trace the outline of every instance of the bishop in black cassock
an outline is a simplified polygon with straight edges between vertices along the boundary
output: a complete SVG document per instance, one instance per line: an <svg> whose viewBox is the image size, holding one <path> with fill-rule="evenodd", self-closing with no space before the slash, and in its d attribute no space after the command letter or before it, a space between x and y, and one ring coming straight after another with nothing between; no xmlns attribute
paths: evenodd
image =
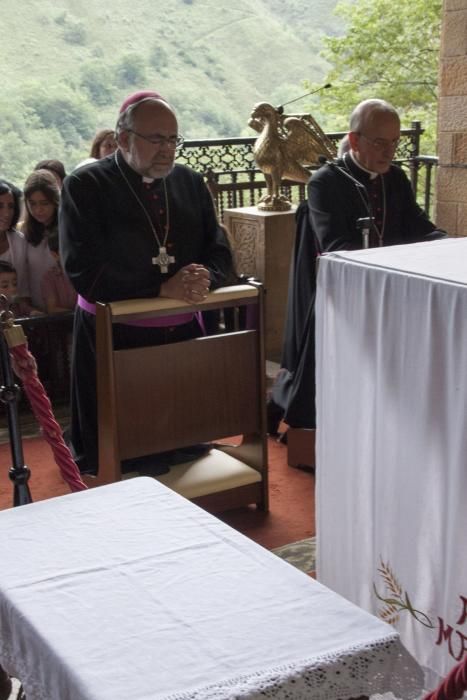
<svg viewBox="0 0 467 700"><path fill-rule="evenodd" d="M224 232L218 223L213 201L201 175L182 165L171 166L167 153L177 139L175 118L171 110L169 117L174 123L175 134L162 132L159 123L146 120L141 127L136 120L134 136L125 135L129 157L121 147L112 155L78 169L65 180L62 193L60 213L60 247L64 268L81 299L76 310L73 344L70 443L81 471L96 472L98 465L95 334L95 317L91 311L94 302L159 296L164 283L179 279L185 267L195 263L203 267L208 281L205 289L200 288L200 299L206 290L224 285L232 271L231 251ZM170 327L140 327L117 324L113 327L115 348L150 345L187 339L201 333L197 320ZM145 157L149 168L168 167L164 177L144 178L135 168ZM138 93L139 100L127 101L125 109L153 99L154 93ZM167 114L160 105L145 105L144 114ZM166 249L166 265L157 264L162 246ZM139 107L135 119L144 111Z"/></svg>
<svg viewBox="0 0 467 700"><path fill-rule="evenodd" d="M370 233L370 246L385 246L434 240L446 236L445 232L437 229L417 203L409 181L402 169L391 163L400 133L399 117L393 107L379 100L368 100L358 106L351 117L350 150L335 163L325 164L311 177L308 186L308 201L300 205L297 212L297 231L290 279L285 332L281 368L272 392L273 402L283 410L283 419L293 428L315 428L315 334L314 312L316 255L342 249L348 250L363 248L362 234L357 225L357 219L373 217L373 224Z"/></svg>

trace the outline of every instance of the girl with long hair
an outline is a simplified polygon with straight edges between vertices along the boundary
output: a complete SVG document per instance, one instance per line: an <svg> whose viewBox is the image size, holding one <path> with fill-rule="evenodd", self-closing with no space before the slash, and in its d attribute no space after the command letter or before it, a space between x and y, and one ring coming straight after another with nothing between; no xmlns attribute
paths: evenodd
<svg viewBox="0 0 467 700"><path fill-rule="evenodd" d="M55 178L50 171L39 169L30 174L24 186L25 214L21 227L28 244L27 251L28 263L29 288L33 306L45 311L45 302L41 290L41 285L43 274L56 264L49 247L47 241L49 235L57 233L58 225L58 211L60 192Z"/></svg>

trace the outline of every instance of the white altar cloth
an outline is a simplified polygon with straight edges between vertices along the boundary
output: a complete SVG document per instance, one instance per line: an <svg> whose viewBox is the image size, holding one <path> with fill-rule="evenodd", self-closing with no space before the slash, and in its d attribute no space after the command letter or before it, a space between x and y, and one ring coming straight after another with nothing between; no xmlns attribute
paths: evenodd
<svg viewBox="0 0 467 700"><path fill-rule="evenodd" d="M330 254L320 258L316 307L317 371L317 579L348 599L393 624L403 642L426 671L426 687L434 687L467 651L467 424L467 239L448 239L427 243Z"/></svg>
<svg viewBox="0 0 467 700"><path fill-rule="evenodd" d="M421 671L389 626L351 604L156 481L143 477L0 512L0 664L23 681L28 700L155 700L265 698L336 700L390 690L405 700L416 696L422 684Z"/></svg>

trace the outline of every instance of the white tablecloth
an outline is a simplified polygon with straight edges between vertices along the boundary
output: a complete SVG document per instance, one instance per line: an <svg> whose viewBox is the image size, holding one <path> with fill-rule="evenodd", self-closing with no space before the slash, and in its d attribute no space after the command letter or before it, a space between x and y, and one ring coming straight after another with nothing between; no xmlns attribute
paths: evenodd
<svg viewBox="0 0 467 700"><path fill-rule="evenodd" d="M352 601L393 624L403 642L426 671L426 685L431 688L467 652L467 239L448 239L430 243L331 254L320 259L317 298L317 520L318 550L317 573L319 580Z"/></svg>
<svg viewBox="0 0 467 700"><path fill-rule="evenodd" d="M0 663L23 680L28 700L155 700L263 698L334 700L393 690L398 698L414 698L421 687L421 672L390 627L346 601L205 512L149 478L137 479L0 512Z"/></svg>

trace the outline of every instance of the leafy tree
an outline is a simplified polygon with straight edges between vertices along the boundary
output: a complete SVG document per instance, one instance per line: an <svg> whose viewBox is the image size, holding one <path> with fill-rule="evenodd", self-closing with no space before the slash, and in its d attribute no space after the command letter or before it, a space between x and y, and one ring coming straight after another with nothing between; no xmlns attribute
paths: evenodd
<svg viewBox="0 0 467 700"><path fill-rule="evenodd" d="M178 52L178 54L182 61L187 65L191 67L196 67L197 65L197 56L195 60L193 53L191 50L186 50L182 48Z"/></svg>
<svg viewBox="0 0 467 700"><path fill-rule="evenodd" d="M182 131L186 136L192 124L202 124L191 138L207 138L226 137L232 134L239 134L243 125L241 121L236 115L229 112L227 114L220 106L214 105L197 105L193 107L188 106L184 101L183 96L172 95L171 102L177 111L179 122L182 126Z"/></svg>
<svg viewBox="0 0 467 700"><path fill-rule="evenodd" d="M347 129L350 112L361 100L372 97L379 97L392 103L400 112L404 125L415 119L421 120L426 132L424 148L434 151L437 99L437 81L442 1L438 0L344 0L337 5L335 11L347 22L347 30L344 36L324 38L325 48L323 55L331 66L326 81L332 82L332 88L320 93L318 108L309 107L327 131ZM310 90L319 86L305 83Z"/></svg>
<svg viewBox="0 0 467 700"><path fill-rule="evenodd" d="M95 123L90 105L82 95L70 88L60 84L55 86L30 83L24 89L22 100L26 107L33 110L40 120L42 128L56 128L61 135L65 143L76 146L82 138L89 138L94 131Z"/></svg>
<svg viewBox="0 0 467 700"><path fill-rule="evenodd" d="M81 69L81 84L88 94L92 103L98 106L106 105L111 103L115 93L113 82L113 73L110 68L105 65L102 61L96 61L85 64Z"/></svg>
<svg viewBox="0 0 467 700"><path fill-rule="evenodd" d="M152 47L149 60L150 64L154 69L159 70L167 66L169 62L169 58L167 53L162 46L158 43Z"/></svg>
<svg viewBox="0 0 467 700"><path fill-rule="evenodd" d="M64 26L66 24L67 20L67 13L68 12L64 11L60 13L60 14L56 16L54 20L56 24L60 26Z"/></svg>
<svg viewBox="0 0 467 700"><path fill-rule="evenodd" d="M79 45L83 45L86 43L87 35L86 28L82 22L70 22L65 25L63 32L63 38L67 43Z"/></svg>
<svg viewBox="0 0 467 700"><path fill-rule="evenodd" d="M3 128L0 134L0 175L12 181L20 187L37 162L47 157L62 159L65 151L65 145L61 136L56 129L45 129L33 110L24 106L19 99L12 98L1 102L0 108L0 118Z"/></svg>
<svg viewBox="0 0 467 700"><path fill-rule="evenodd" d="M128 53L123 56L117 67L118 80L121 87L126 87L144 83L145 79L145 64L143 59L138 54L132 53Z"/></svg>

